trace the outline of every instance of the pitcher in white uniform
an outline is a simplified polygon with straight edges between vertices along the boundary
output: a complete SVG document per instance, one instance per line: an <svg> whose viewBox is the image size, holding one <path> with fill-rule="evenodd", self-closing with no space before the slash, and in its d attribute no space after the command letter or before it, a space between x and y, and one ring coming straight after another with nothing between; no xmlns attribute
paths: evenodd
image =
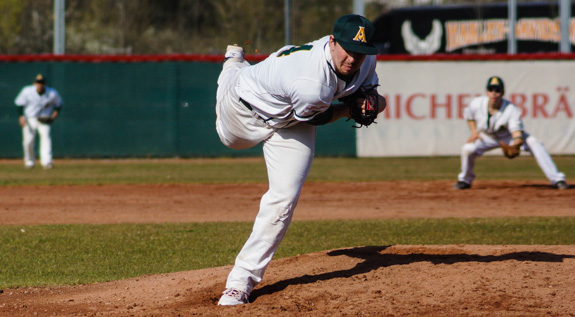
<svg viewBox="0 0 575 317"><path fill-rule="evenodd" d="M38 74L35 79L33 85L25 86L16 97L15 101L19 114L19 123L22 128L23 139L24 164L27 169L34 168L36 158L35 151L35 142L37 133L40 138L40 161L44 169L51 169L53 166L52 143L51 136L51 124L58 116L62 108L63 102L58 92L53 88L46 85L46 79L42 74Z"/></svg>
<svg viewBox="0 0 575 317"><path fill-rule="evenodd" d="M216 129L223 144L233 149L246 149L262 142L270 189L263 195L251 235L236 258L235 264L227 279L226 288L218 305L236 305L248 303L250 292L261 280L268 265L287 230L314 156L316 126L326 124L349 116L349 106L331 103L336 99L350 95L359 89L376 90L379 82L375 69L377 51L372 42L375 27L366 19L358 15L345 15L335 22L333 34L302 46L285 46L261 62L253 66L244 60L244 50L237 46L228 46L222 71L218 80ZM385 109L385 99L378 94L379 112Z"/></svg>
<svg viewBox="0 0 575 317"><path fill-rule="evenodd" d="M565 175L559 171L543 144L533 136L524 131L523 123L521 117L521 110L509 101L503 98L504 92L504 83L500 77L493 76L488 79L486 89L486 96L476 97L464 111L464 117L467 121L471 134L466 143L462 148L461 157L461 171L458 177L458 182L454 185L454 189L470 189L476 176L474 170L475 160L487 151L501 147L499 141L514 145L521 145L521 150L530 152L535 158L539 166L554 188L565 189L569 187L565 180Z"/></svg>

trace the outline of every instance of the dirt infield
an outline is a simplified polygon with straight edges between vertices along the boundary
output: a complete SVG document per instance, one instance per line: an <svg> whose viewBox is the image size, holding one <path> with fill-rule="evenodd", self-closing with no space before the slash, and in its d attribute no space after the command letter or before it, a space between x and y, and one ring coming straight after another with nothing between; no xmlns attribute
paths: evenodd
<svg viewBox="0 0 575 317"><path fill-rule="evenodd" d="M350 249L333 250L272 261L263 282L252 292L250 304L239 307L220 307L216 305L230 267L145 276L126 280L68 287L5 289L0 294L0 316L57 315L95 316L99 315L128 316L228 315L385 316L423 315L430 316L575 316L575 246L486 246L464 245L430 246L399 246L360 246ZM20 187L1 187L0 224L112 223L145 222L253 221L261 195L266 191L266 185L159 185L31 186L25 191ZM326 183L307 183L293 220L477 217L575 216L575 187L562 191L552 189L544 182L475 182L473 190L457 191L451 189L453 182L438 181L434 182Z"/></svg>

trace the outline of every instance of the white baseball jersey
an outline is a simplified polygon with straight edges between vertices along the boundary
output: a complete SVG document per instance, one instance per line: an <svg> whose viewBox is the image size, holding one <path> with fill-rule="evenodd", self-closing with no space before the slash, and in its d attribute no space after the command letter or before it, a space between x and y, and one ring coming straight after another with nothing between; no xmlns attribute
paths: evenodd
<svg viewBox="0 0 575 317"><path fill-rule="evenodd" d="M477 131L481 132L500 138L504 138L514 131L524 131L521 115L521 110L509 101L505 99L502 100L502 104L498 112L491 116L488 111L488 104L489 98L486 96L481 96L473 99L469 106L464 111L464 118L467 120L472 120L476 122Z"/></svg>
<svg viewBox="0 0 575 317"><path fill-rule="evenodd" d="M15 104L18 106L24 107L24 116L28 118L33 118L37 117L50 116L54 109L62 106L63 102L60 96L56 90L46 85L44 94L40 95L34 85L25 86L18 95L15 100Z"/></svg>
<svg viewBox="0 0 575 317"><path fill-rule="evenodd" d="M363 87L369 90L378 86L379 82L375 69L376 59L375 55L367 55L360 69L348 83L338 77L335 72L329 46L329 35L318 40L301 46L285 46L258 64L242 69L236 89L239 97L251 104L254 109L270 126L279 128L292 126L298 122L311 120L319 113L326 111L333 100L349 95Z"/></svg>

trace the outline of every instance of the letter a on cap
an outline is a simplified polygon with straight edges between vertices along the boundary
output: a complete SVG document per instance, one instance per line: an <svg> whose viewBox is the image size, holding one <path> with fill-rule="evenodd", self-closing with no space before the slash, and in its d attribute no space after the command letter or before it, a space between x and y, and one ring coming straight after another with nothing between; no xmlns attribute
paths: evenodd
<svg viewBox="0 0 575 317"><path fill-rule="evenodd" d="M489 86L493 85L494 86L501 86L502 83L501 82L497 76L493 76L489 82Z"/></svg>
<svg viewBox="0 0 575 317"><path fill-rule="evenodd" d="M359 29L353 40L355 41L359 41L365 43L367 42L365 34L365 27L363 26L359 26Z"/></svg>

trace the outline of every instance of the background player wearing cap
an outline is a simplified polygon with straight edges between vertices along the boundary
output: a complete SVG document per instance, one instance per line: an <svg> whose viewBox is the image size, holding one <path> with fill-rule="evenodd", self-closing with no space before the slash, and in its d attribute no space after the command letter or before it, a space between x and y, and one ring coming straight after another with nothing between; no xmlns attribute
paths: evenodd
<svg viewBox="0 0 575 317"><path fill-rule="evenodd" d="M379 83L375 68L377 51L371 41L374 31L373 25L366 18L356 15L345 15L335 22L333 34L302 46L285 46L258 64L251 66L244 60L243 49L237 46L228 46L222 72L218 80L216 129L223 144L234 149L250 148L261 142L269 179L269 190L263 195L251 235L236 258L235 264L228 277L225 290L218 304L223 305L247 304L249 295L256 284L260 282L268 265L287 230L314 156L316 126L326 124L349 116L349 106L332 104L334 100L351 94L359 89L376 90ZM377 95L380 113L385 107L385 100L381 95Z"/></svg>
<svg viewBox="0 0 575 317"><path fill-rule="evenodd" d="M23 136L24 163L26 168L32 168L35 164L35 142L36 134L40 135L40 154L41 164L45 169L49 169L53 167L51 131L51 124L58 116L63 104L61 97L55 89L50 87L46 86L46 79L40 74L36 76L33 85L25 86L20 92L16 98L15 103L19 112L19 123L22 128Z"/></svg>
<svg viewBox="0 0 575 317"><path fill-rule="evenodd" d="M500 140L507 144L520 145L522 150L530 151L553 187L565 190L568 186L565 181L565 175L558 171L551 157L541 142L524 131L523 123L521 117L521 110L509 101L502 98L504 94L504 83L500 77L494 76L488 79L485 96L475 98L464 111L464 117L467 121L471 134L461 153L461 172L458 176L458 181L455 185L454 189L466 189L470 188L475 177L473 170L476 158L482 155L487 151L500 147Z"/></svg>

